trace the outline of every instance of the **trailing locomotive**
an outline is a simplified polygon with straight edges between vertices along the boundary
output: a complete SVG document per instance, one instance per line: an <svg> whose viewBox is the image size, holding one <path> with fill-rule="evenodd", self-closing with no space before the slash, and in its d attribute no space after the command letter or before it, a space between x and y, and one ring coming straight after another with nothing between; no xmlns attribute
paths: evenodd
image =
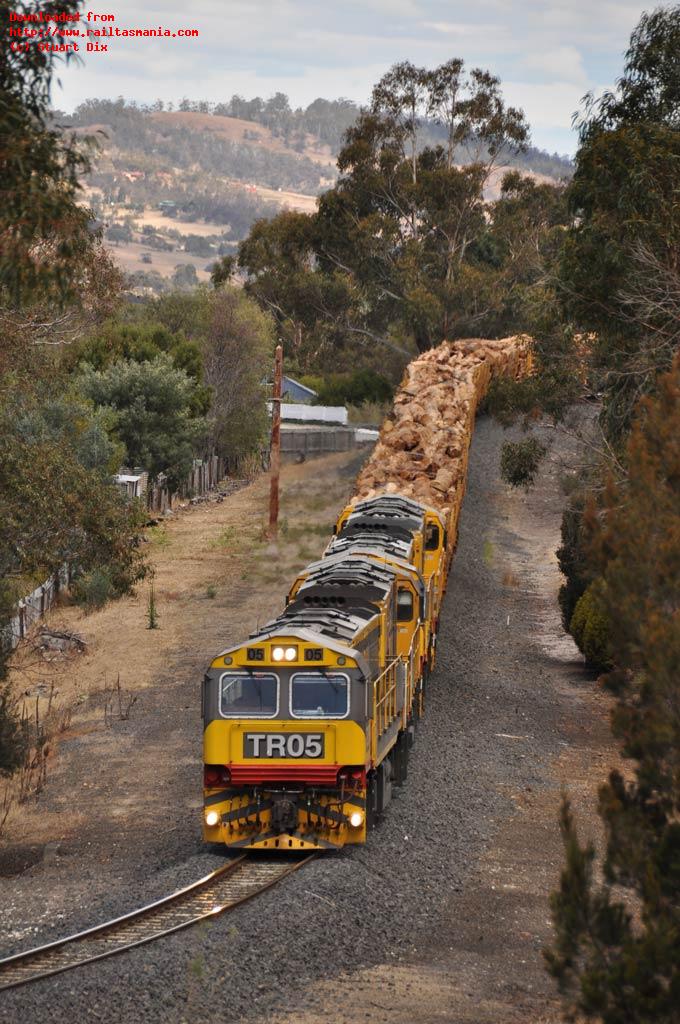
<svg viewBox="0 0 680 1024"><path fill-rule="evenodd" d="M224 650L210 665L203 687L204 745L204 836L207 841L248 849L336 849L365 841L366 833L390 802L393 787L404 782L416 721L423 712L425 679L434 659L437 622L449 564L447 525L438 512L398 495L386 495L348 507L341 513L323 558L309 566L293 581L284 611L244 643Z"/></svg>

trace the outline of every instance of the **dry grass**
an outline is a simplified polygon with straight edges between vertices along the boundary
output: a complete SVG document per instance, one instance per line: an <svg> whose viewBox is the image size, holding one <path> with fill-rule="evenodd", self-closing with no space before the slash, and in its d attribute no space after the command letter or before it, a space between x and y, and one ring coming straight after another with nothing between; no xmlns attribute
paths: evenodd
<svg viewBox="0 0 680 1024"><path fill-rule="evenodd" d="M25 749L22 762L15 774L5 780L0 797L0 840L4 839L22 817L22 810L30 803L34 803L48 782L48 764L59 739L71 728L72 718L77 705L74 700L60 701L53 681L48 690L33 694L25 692L21 706L21 729L24 739Z"/></svg>
<svg viewBox="0 0 680 1024"><path fill-rule="evenodd" d="M114 245L106 243L111 255L126 273L132 273L136 271L150 272L155 271L164 277L171 277L177 265L184 264L194 264L199 281L208 281L210 276L204 268L210 263L215 261L216 257L199 257L186 252L175 251L167 252L149 249L148 245L133 243ZM146 264L142 262L141 257L144 252L152 252L152 264Z"/></svg>

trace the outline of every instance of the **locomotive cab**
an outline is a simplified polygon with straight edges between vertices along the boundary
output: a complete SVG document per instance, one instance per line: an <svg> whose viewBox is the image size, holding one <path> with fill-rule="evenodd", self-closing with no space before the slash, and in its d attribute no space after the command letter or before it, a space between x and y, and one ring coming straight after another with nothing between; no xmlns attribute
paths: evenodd
<svg viewBox="0 0 680 1024"><path fill-rule="evenodd" d="M373 610L364 620L334 612L335 621L324 623L356 633L364 653L333 638L310 637L290 622L287 632L264 633L254 638L249 646L226 651L212 662L204 683L204 839L234 847L290 850L332 848L366 841L366 767L370 762L371 727L367 718L371 705L367 692L371 675L365 655L378 657L380 620ZM319 629L319 613L307 628Z"/></svg>

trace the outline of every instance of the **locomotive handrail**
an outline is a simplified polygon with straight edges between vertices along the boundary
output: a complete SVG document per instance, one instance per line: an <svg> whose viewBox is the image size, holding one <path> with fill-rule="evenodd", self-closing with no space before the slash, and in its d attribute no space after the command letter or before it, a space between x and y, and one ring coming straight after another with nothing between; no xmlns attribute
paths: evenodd
<svg viewBox="0 0 680 1024"><path fill-rule="evenodd" d="M377 688L379 693L383 679L391 680L391 685L388 685L380 698L376 700L375 709L375 715L378 727L378 736L380 736L386 729L390 722L386 720L388 710L383 706L393 697L394 708L392 718L396 717L396 692L397 688L396 673L396 665L402 661L401 657L396 657L388 664L380 675L374 680L374 684Z"/></svg>
<svg viewBox="0 0 680 1024"><path fill-rule="evenodd" d="M414 631L409 651L404 660L408 667L407 691L404 710L404 722L408 717L413 699L413 695L419 676L416 678L416 652L420 642L420 635L424 625L421 619L419 620Z"/></svg>

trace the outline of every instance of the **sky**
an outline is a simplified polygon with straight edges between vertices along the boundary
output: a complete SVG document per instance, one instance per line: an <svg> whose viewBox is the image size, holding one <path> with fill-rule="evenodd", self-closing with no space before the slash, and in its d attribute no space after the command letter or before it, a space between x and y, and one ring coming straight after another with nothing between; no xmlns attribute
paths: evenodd
<svg viewBox="0 0 680 1024"><path fill-rule="evenodd" d="M570 122L585 93L611 87L622 69L622 56L642 11L654 6L620 0L567 0L550 4L531 0L325 0L201 0L193 5L181 0L88 0L85 11L114 15L115 21L106 23L121 28L199 29L199 38L111 38L99 40L109 51L81 52L84 63L61 68L61 86L53 89L53 106L69 112L86 98L124 98L140 102L192 100L227 101L233 93L266 98L279 90L288 94L293 106L306 105L319 96L331 99L346 97L362 104L368 100L373 85L394 62L408 59L419 66L434 67L453 57L462 57L469 67L484 67L500 77L505 101L524 109L532 129L532 144L551 152L574 154L576 139Z"/></svg>

